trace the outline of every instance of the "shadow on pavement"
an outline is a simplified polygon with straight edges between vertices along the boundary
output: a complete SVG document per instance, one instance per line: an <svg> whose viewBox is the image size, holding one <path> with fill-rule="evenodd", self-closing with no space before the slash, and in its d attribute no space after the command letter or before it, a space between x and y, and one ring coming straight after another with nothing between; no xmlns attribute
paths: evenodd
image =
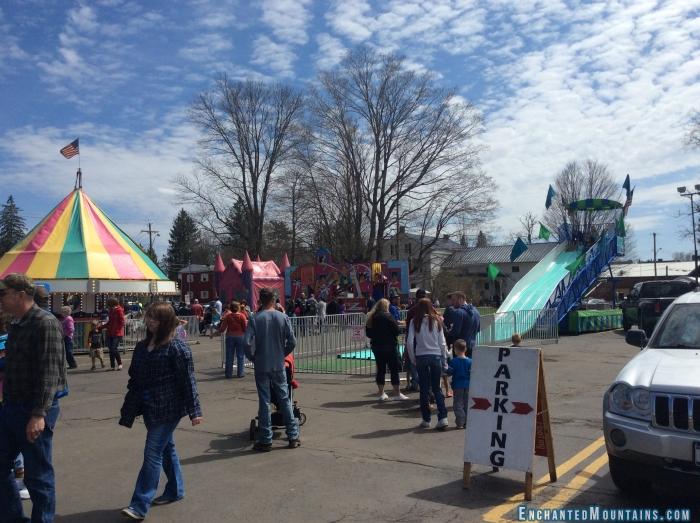
<svg viewBox="0 0 700 523"><path fill-rule="evenodd" d="M331 402L325 403L320 405L321 408L353 408L377 404L377 399L373 400L364 400L341 402Z"/></svg>
<svg viewBox="0 0 700 523"><path fill-rule="evenodd" d="M74 514L68 515L57 515L55 519L56 523L93 523L97 522L104 523L122 523L127 520L120 513L121 508L114 508L116 509L97 510Z"/></svg>
<svg viewBox="0 0 700 523"><path fill-rule="evenodd" d="M475 509L494 506L505 501L511 496L522 491L522 482L500 477L489 472L472 476L472 485L470 489L466 490L462 488L462 482L461 478L445 484L408 494L408 497L441 504L468 509ZM495 497L493 493L498 493L502 500Z"/></svg>
<svg viewBox="0 0 700 523"><path fill-rule="evenodd" d="M417 427L408 427L410 428L392 429L384 429L371 432L363 434L353 434L350 438L357 439L370 439L390 437L410 433L414 433L418 434L422 433L429 432L429 431L425 429L421 429Z"/></svg>
<svg viewBox="0 0 700 523"><path fill-rule="evenodd" d="M182 465L205 463L223 459L228 459L250 454L252 443L249 438L249 430L236 434L219 437L210 441L209 448L205 450L203 454L183 459L180 460Z"/></svg>

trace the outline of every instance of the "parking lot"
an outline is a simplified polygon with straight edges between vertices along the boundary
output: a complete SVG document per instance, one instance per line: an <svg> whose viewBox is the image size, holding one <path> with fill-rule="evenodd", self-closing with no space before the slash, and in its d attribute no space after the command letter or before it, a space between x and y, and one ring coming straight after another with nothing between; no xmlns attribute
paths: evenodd
<svg viewBox="0 0 700 523"><path fill-rule="evenodd" d="M205 422L195 429L184 419L175 435L185 475L186 497L182 502L151 509L147 521L402 521L512 521L523 498L523 474L474 465L470 491L462 490L464 431L451 428L444 432L418 429L419 417L417 394L413 393L410 401L377 403L372 378L305 374L297 375L301 384L295 395L308 420L302 431L302 447L289 451L280 440L269 454L252 453L248 435L250 421L258 411L253 376L224 381L217 338L193 346ZM622 331L567 337L543 350L559 481L549 485L546 458L535 458L535 487L531 507L569 507L595 504L604 507L689 507L700 514L700 508L691 495L669 485L650 494L627 499L617 492L609 477L602 433L601 410L603 393L622 366L637 352L624 342ZM70 374L71 395L62 402L62 415L56 430L54 455L58 491L57 522L99 522L122 521L119 510L128 504L141 461L145 430L139 422L130 430L116 425L127 379L127 372L90 371L87 357L79 357L80 368Z"/></svg>

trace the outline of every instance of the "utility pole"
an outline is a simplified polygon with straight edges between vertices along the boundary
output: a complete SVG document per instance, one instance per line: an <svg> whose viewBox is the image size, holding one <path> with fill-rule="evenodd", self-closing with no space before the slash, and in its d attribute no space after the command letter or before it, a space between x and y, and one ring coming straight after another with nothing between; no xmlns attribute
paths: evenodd
<svg viewBox="0 0 700 523"><path fill-rule="evenodd" d="M148 224L148 229L146 230L142 230L139 232L143 233L147 233L149 238L149 257L153 252L154 254L153 245L153 240L154 236L159 236L159 231L152 229L152 224L150 221Z"/></svg>
<svg viewBox="0 0 700 523"><path fill-rule="evenodd" d="M657 276L657 259L656 238L656 234L654 231L653 236L653 243L654 263L654 273L655 279Z"/></svg>

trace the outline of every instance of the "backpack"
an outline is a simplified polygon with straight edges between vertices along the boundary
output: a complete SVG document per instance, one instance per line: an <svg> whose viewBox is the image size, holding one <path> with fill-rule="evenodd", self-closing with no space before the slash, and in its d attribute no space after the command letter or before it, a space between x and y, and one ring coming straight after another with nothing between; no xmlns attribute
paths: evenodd
<svg viewBox="0 0 700 523"><path fill-rule="evenodd" d="M308 300L306 304L306 315L311 316L316 316L317 314L317 303L313 300Z"/></svg>

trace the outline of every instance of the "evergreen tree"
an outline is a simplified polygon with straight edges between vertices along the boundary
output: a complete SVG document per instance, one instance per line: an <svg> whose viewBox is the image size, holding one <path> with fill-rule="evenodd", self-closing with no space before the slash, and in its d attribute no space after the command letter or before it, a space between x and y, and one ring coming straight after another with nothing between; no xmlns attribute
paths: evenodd
<svg viewBox="0 0 700 523"><path fill-rule="evenodd" d="M0 212L0 256L7 252L15 245L22 240L25 234L25 222L20 213L21 210L17 207L11 194Z"/></svg>
<svg viewBox="0 0 700 523"><path fill-rule="evenodd" d="M199 241L199 232L196 224L193 218L182 208L174 220L170 231L169 244L167 253L165 257L165 265L168 276L171 280L176 280L179 271L184 267L191 263L197 263L198 260L193 259L193 255L198 251Z"/></svg>

